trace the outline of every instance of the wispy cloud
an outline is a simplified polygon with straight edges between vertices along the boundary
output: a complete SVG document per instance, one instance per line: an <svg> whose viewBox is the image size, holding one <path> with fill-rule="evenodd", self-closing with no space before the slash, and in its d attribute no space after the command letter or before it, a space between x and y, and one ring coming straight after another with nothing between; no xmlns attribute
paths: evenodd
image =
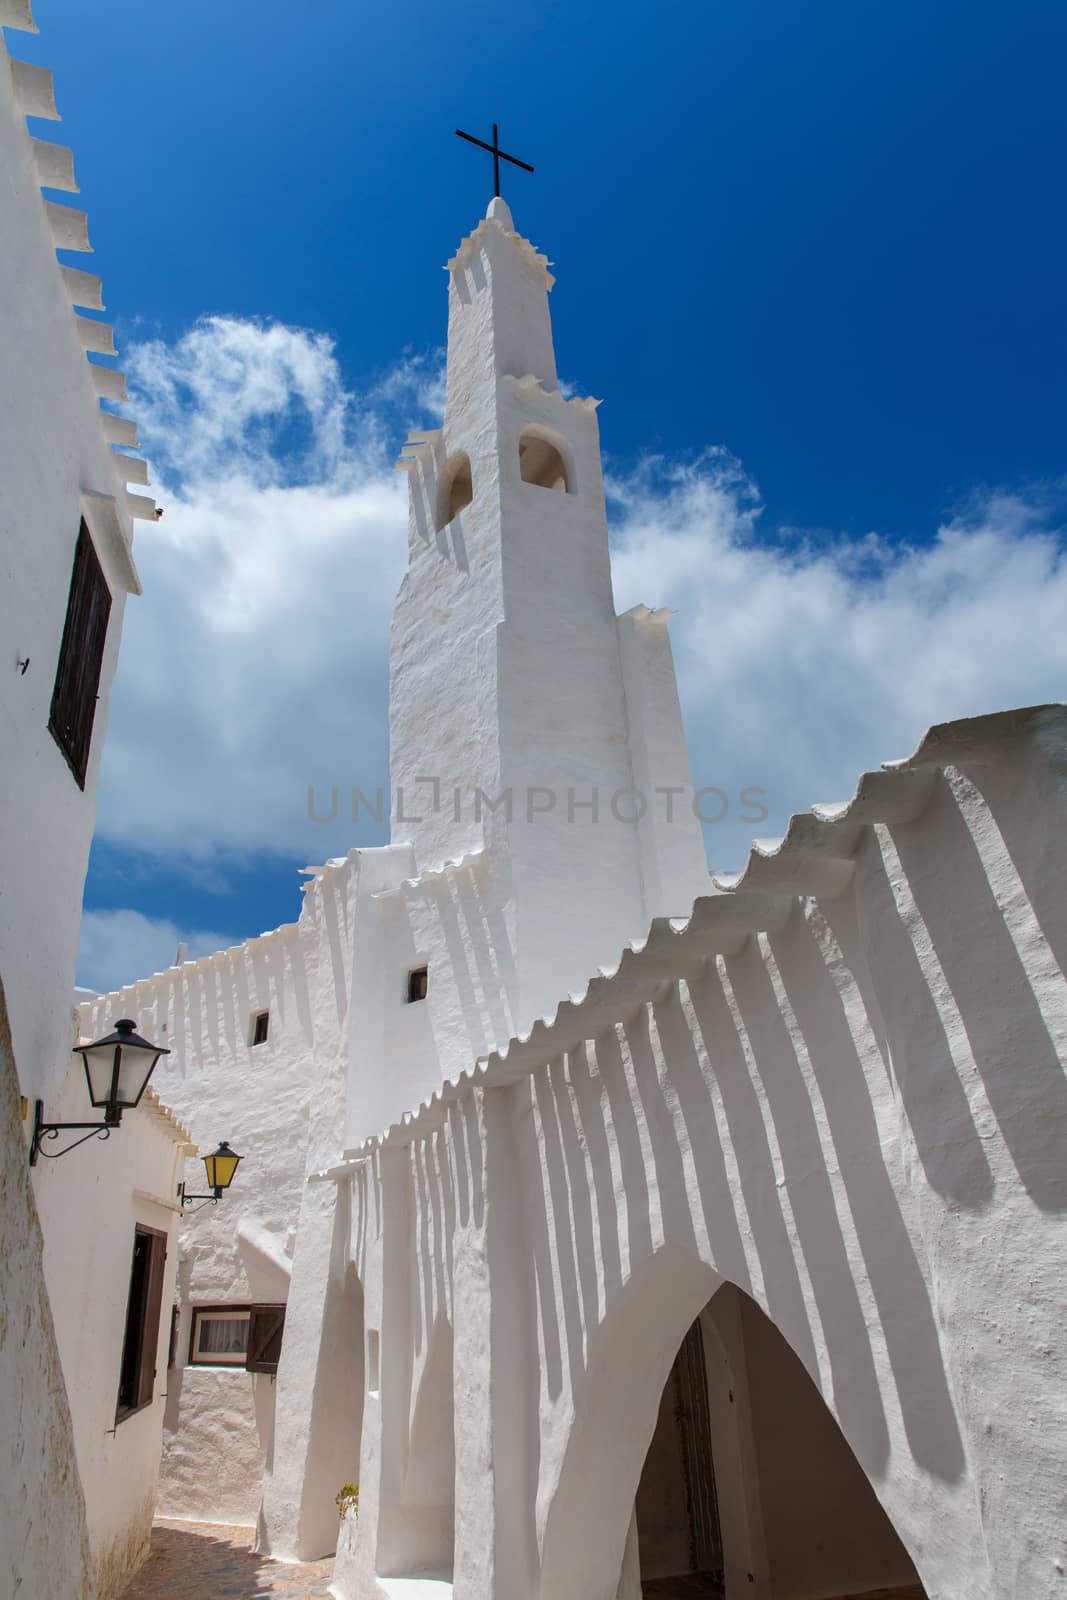
<svg viewBox="0 0 1067 1600"><path fill-rule="evenodd" d="M313 861L368 836L341 816L330 830L308 820L307 787L387 782L387 665L389 612L406 560L406 487L391 465L409 424L432 422L441 399L440 360L407 355L367 394L346 393L331 344L319 334L233 319L204 320L174 345L151 342L135 351L128 367L166 518L137 538L145 596L130 604L104 762L98 827L110 842L202 864L232 852L272 852ZM924 545L902 547L873 532L861 540L816 538L768 527L757 487L727 452L711 450L688 464L655 457L609 483L618 608L642 601L676 609L672 633L695 778L727 793L731 810L707 835L713 865L739 863L754 828L740 818L739 789L760 786L770 815L758 832L781 832L790 811L848 795L861 769L908 750L931 721L1061 696L1067 676L1067 585L1061 493L983 493L943 522Z"/></svg>
<svg viewBox="0 0 1067 1600"><path fill-rule="evenodd" d="M641 601L673 606L672 636L696 782L718 785L731 797L731 814L706 834L713 865L740 864L752 830L739 821L733 798L745 784L765 788L770 815L762 833L781 832L791 811L849 797L861 770L910 751L925 728L936 721L1061 697L1067 684L1067 637L1058 619L1067 613L1067 553L1063 486L1021 493L983 492L938 527L926 546L894 545L874 532L861 539L811 541L765 530L757 488L733 458L714 450L689 466L650 460L636 475L610 486L618 514L614 571L619 608Z"/></svg>
<svg viewBox="0 0 1067 1600"><path fill-rule="evenodd" d="M137 979L165 970L175 962L179 944L185 944L187 958L192 959L228 947L238 941L226 935L212 930L181 931L176 923L167 918L150 918L132 909L86 911L83 917L78 962L78 984L102 995Z"/></svg>

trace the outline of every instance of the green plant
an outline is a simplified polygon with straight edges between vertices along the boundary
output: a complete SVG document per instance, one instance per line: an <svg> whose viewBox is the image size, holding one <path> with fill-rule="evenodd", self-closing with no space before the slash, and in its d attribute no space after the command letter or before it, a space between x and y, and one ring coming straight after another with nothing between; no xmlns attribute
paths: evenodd
<svg viewBox="0 0 1067 1600"><path fill-rule="evenodd" d="M359 1507L359 1485L346 1482L335 1498L335 1502L338 1508L339 1516L343 1519L350 1510L357 1518Z"/></svg>

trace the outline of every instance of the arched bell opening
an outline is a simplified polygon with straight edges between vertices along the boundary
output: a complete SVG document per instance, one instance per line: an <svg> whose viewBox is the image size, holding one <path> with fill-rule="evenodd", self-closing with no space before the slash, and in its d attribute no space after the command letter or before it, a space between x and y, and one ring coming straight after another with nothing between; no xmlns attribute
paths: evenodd
<svg viewBox="0 0 1067 1600"><path fill-rule="evenodd" d="M523 482L564 493L573 492L567 465L561 450L547 435L533 428L527 428L522 433L519 444L520 475Z"/></svg>
<svg viewBox="0 0 1067 1600"><path fill-rule="evenodd" d="M471 464L468 454L460 452L449 458L444 464L438 476L436 515L436 531L441 531L473 500L473 486Z"/></svg>

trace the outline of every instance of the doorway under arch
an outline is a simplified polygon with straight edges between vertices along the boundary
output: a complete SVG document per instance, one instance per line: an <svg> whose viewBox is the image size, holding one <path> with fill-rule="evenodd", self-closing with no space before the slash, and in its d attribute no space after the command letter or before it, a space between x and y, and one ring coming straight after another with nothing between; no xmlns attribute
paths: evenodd
<svg viewBox="0 0 1067 1600"><path fill-rule="evenodd" d="M731 1600L742 1595L790 1600L850 1600L877 1595L879 1600L923 1600L923 1591L910 1558L813 1380L774 1324L746 1293L727 1283L711 1298L685 1334L666 1383L634 1503L639 1588L630 1580L631 1596L620 1589L619 1600Z"/></svg>
<svg viewBox="0 0 1067 1600"><path fill-rule="evenodd" d="M634 1272L592 1339L564 1452L543 1526L541 1592L558 1600L852 1600L925 1600L912 1560L815 1383L782 1334L754 1301L683 1249L666 1245ZM672 1410L706 1403L706 1420L671 1415Z"/></svg>

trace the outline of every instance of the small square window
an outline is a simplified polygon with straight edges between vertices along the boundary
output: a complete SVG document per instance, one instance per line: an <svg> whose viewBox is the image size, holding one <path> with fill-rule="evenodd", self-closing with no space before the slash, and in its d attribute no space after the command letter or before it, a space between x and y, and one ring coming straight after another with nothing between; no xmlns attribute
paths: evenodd
<svg viewBox="0 0 1067 1600"><path fill-rule="evenodd" d="M265 1010L252 1015L252 1027L251 1046L257 1046L267 1041L269 1029L269 1011Z"/></svg>
<svg viewBox="0 0 1067 1600"><path fill-rule="evenodd" d="M251 1307L235 1308L214 1306L194 1308L189 1361L193 1365L228 1366L244 1367L247 1355Z"/></svg>
<svg viewBox="0 0 1067 1600"><path fill-rule="evenodd" d="M424 965L410 970L408 974L407 991L407 1003L423 1000L427 997L428 987L428 966Z"/></svg>

